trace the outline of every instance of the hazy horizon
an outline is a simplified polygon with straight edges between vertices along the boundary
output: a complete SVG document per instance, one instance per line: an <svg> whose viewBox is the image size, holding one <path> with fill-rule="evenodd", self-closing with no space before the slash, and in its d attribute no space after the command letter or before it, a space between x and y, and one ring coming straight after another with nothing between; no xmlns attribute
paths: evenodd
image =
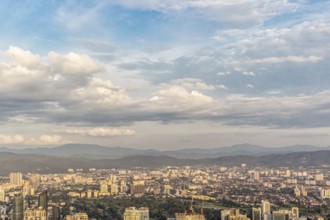
<svg viewBox="0 0 330 220"><path fill-rule="evenodd" d="M3 32L0 37L0 108L1 113L0 146L25 148L41 146L52 147L70 143L98 144L104 146L118 146L130 148L169 150L188 148L210 148L245 143L270 147L298 145L330 146L330 77L329 73L330 65L330 2L309 0L275 1L243 0L232 2L221 0L208 1L204 0L104 1L36 1L4 1L0 7L0 27Z"/></svg>
<svg viewBox="0 0 330 220"><path fill-rule="evenodd" d="M101 146L99 147L114 148L132 149L137 150L156 150L162 152L169 151L184 150L199 149L203 150L204 149L223 149L227 148L244 146L248 145L252 146L256 146L269 149L284 149L288 147L310 146L316 147L317 149L314 150L318 150L318 148L325 148L327 151L330 146L330 145L326 146L306 145L298 144L294 145L278 146L272 146L258 145L246 143L239 143L231 145L208 146L200 147L189 147L189 146L181 148L176 148L178 147L172 148L169 147L165 148L157 148L159 149L151 148L147 148L142 146L129 148L131 147L120 146L102 145L97 144L75 143L65 143L67 144L57 145L41 145L37 146L27 145L0 145L0 148L5 148L15 150L35 149L42 148L56 148L69 145L75 145L79 146L82 145Z"/></svg>

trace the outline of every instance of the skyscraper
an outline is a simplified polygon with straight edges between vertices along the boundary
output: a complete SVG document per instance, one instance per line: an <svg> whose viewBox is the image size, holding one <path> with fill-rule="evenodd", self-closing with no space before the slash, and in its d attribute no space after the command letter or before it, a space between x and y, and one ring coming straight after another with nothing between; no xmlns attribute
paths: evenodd
<svg viewBox="0 0 330 220"><path fill-rule="evenodd" d="M12 204L13 202L13 220L23 220L24 215L23 210L23 205L24 201L23 200L23 196L20 194L16 194L13 199Z"/></svg>
<svg viewBox="0 0 330 220"><path fill-rule="evenodd" d="M6 193L5 195L5 190L1 189L0 190L0 201L3 202L5 201L5 197Z"/></svg>
<svg viewBox="0 0 330 220"><path fill-rule="evenodd" d="M118 194L119 190L117 189L119 188L117 184L116 183L113 183L113 185L112 183L110 187L111 191L111 195L115 195Z"/></svg>
<svg viewBox="0 0 330 220"><path fill-rule="evenodd" d="M42 207L46 212L46 216L47 215L48 205L48 193L49 192L45 191L39 194L38 204L38 207Z"/></svg>
<svg viewBox="0 0 330 220"><path fill-rule="evenodd" d="M23 182L22 173L18 172L16 173L10 173L9 177L10 179L10 183L14 185L18 185L17 186L23 185Z"/></svg>
<svg viewBox="0 0 330 220"><path fill-rule="evenodd" d="M262 220L270 220L270 215L271 217L270 210L270 204L268 200L262 200Z"/></svg>
<svg viewBox="0 0 330 220"><path fill-rule="evenodd" d="M261 220L261 208L252 208L252 220Z"/></svg>
<svg viewBox="0 0 330 220"><path fill-rule="evenodd" d="M59 220L61 219L60 212L60 207L58 206L54 206L56 205L52 206L52 215L51 220Z"/></svg>

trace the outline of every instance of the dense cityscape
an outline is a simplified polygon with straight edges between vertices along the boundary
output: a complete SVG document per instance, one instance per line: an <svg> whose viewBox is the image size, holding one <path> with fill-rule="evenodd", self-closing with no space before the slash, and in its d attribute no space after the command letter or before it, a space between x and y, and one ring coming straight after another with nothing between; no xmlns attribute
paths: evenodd
<svg viewBox="0 0 330 220"><path fill-rule="evenodd" d="M0 0L0 220L330 220L330 0Z"/></svg>
<svg viewBox="0 0 330 220"><path fill-rule="evenodd" d="M70 169L65 173L58 174L16 173L1 177L0 193L1 209L1 219L26 220L48 220L72 219L76 220L95 219L118 219L131 220L164 219L190 220L205 219L238 220L282 220L289 219L294 220L305 219L318 220L330 218L330 175L329 166L292 169L281 167L274 169L258 167L252 168L242 163L240 167L199 166L193 167L164 167L160 169L137 168L131 169L104 169L98 170L92 167L88 170L76 169Z"/></svg>

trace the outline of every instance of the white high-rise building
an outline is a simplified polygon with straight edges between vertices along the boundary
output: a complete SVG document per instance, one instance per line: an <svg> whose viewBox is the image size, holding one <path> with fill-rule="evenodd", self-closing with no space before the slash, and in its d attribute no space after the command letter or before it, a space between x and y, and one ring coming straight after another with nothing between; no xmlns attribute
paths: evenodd
<svg viewBox="0 0 330 220"><path fill-rule="evenodd" d="M0 189L0 200L1 202L5 202L5 191L2 189Z"/></svg>
<svg viewBox="0 0 330 220"><path fill-rule="evenodd" d="M270 204L268 200L262 200L262 219L265 220L269 220L270 216L271 218L270 211Z"/></svg>
<svg viewBox="0 0 330 220"><path fill-rule="evenodd" d="M14 185L23 185L23 182L22 173L18 172L16 173L10 173L9 177L10 179L10 183Z"/></svg>
<svg viewBox="0 0 330 220"><path fill-rule="evenodd" d="M253 170L254 171L250 171L250 180L255 181L259 180L260 179L260 175L259 171Z"/></svg>
<svg viewBox="0 0 330 220"><path fill-rule="evenodd" d="M224 209L225 210L221 210L221 220L227 220L227 219L230 214L230 210Z"/></svg>

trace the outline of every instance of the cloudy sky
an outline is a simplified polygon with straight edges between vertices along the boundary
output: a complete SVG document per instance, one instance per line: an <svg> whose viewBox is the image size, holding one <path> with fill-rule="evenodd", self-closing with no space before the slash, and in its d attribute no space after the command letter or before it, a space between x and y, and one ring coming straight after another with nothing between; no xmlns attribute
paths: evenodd
<svg viewBox="0 0 330 220"><path fill-rule="evenodd" d="M246 143L275 147L298 144L330 146L330 0L179 0L89 0L83 1L67 0L36 0L16 1L4 0L0 6L0 145L10 147L57 146L66 143L93 143L108 146L117 146L137 148L170 149L199 147L206 148Z"/></svg>

